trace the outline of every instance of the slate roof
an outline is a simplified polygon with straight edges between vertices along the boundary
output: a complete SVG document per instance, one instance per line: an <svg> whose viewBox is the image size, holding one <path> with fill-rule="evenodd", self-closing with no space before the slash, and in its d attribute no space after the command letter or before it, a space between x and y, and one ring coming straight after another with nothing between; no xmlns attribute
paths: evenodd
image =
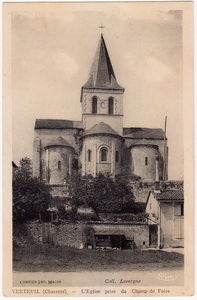
<svg viewBox="0 0 197 300"><path fill-rule="evenodd" d="M80 121L62 120L48 119L36 119L35 125L35 129L73 129L82 129L82 122Z"/></svg>
<svg viewBox="0 0 197 300"><path fill-rule="evenodd" d="M85 85L84 84L83 88L99 88L110 89L123 90L124 92L124 88L122 87L117 83L115 75L110 59L106 46L102 33L101 36L97 50L93 60L92 66L90 71L89 78Z"/></svg>
<svg viewBox="0 0 197 300"><path fill-rule="evenodd" d="M129 128L123 128L123 137L125 138L136 139L164 139L165 134L163 130L164 129L146 128L139 128L131 127ZM35 129L83 129L82 122L80 121L65 120L51 119L36 119L35 125ZM89 130L84 133L84 135L91 134L96 134L101 133L117 135L119 134L113 130L110 126L102 122L101 123L96 125ZM142 141L138 141L137 143L142 144ZM103 124L105 125L100 125Z"/></svg>
<svg viewBox="0 0 197 300"><path fill-rule="evenodd" d="M115 131L107 124L103 122L99 122L101 123L95 125L91 128L88 130L84 132L83 136L94 135L102 134L107 135L114 135L119 136L119 134Z"/></svg>
<svg viewBox="0 0 197 300"><path fill-rule="evenodd" d="M54 139L47 144L46 148L55 146L64 147L69 147L73 148L72 147L65 139L60 136L59 137Z"/></svg>
<svg viewBox="0 0 197 300"><path fill-rule="evenodd" d="M163 129L157 128L139 128L131 127L129 128L123 128L123 135L125 138L140 139L163 139L165 138L165 134Z"/></svg>
<svg viewBox="0 0 197 300"><path fill-rule="evenodd" d="M153 192L154 197L159 201L168 200L184 200L184 191L181 189L177 190L168 190L162 191L159 193L157 193Z"/></svg>

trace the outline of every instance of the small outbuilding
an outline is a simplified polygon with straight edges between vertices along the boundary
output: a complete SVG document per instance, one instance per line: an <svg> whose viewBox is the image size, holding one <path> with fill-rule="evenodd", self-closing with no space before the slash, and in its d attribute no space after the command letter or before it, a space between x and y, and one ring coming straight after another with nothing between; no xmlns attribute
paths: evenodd
<svg viewBox="0 0 197 300"><path fill-rule="evenodd" d="M141 249L148 248L149 244L148 245L148 240L149 226L144 223L133 223L129 222L117 223L112 223L90 222L86 227L84 231L84 247L94 249L122 249L120 250L129 249Z"/></svg>
<svg viewBox="0 0 197 300"><path fill-rule="evenodd" d="M170 190L158 190L150 191L147 200L146 207L146 211L148 220L149 228L149 245L156 246L161 248L166 247L184 247L184 194L183 189L172 189Z"/></svg>

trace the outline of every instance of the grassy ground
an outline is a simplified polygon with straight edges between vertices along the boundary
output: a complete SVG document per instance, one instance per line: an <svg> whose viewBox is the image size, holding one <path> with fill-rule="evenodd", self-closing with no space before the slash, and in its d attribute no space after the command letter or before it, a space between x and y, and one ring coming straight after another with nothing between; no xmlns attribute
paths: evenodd
<svg viewBox="0 0 197 300"><path fill-rule="evenodd" d="M75 271L79 272L84 271L111 271L148 270L169 269L173 270L182 269L184 260L182 254L171 252L166 252L158 250L151 250L147 251L139 250L125 250L121 251L111 250L87 250L85 249L81 250L68 247L59 247L44 245L32 245L21 247L14 247L13 258L13 265L14 271L27 272L71 272Z"/></svg>

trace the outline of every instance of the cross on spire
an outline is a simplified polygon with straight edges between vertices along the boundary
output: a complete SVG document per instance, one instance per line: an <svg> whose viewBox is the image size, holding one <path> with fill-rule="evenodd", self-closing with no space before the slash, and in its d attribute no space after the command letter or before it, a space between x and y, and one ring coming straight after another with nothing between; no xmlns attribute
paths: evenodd
<svg viewBox="0 0 197 300"><path fill-rule="evenodd" d="M102 24L98 27L101 29L101 35L103 33L103 29L106 27L102 25L104 24L100 23Z"/></svg>

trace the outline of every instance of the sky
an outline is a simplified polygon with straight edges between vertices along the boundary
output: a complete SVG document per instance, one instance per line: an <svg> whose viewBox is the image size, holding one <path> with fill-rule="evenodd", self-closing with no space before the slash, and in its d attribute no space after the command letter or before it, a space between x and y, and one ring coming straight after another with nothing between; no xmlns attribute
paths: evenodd
<svg viewBox="0 0 197 300"><path fill-rule="evenodd" d="M15 9L12 13L11 47L12 51L12 92L13 160L17 165L20 159L25 156L33 158L33 144L35 119L58 119L81 120L81 113L80 94L82 85L86 83L92 62L100 37L101 31L99 27L102 23L105 27L103 33L106 44L118 83L125 88L123 104L124 108L124 127L135 127L164 128L164 120L167 115L167 134L169 150L169 179L176 180L183 179L183 103L182 32L182 11L153 5L141 3L102 3L77 3L35 4L31 9L28 4L22 9Z"/></svg>

